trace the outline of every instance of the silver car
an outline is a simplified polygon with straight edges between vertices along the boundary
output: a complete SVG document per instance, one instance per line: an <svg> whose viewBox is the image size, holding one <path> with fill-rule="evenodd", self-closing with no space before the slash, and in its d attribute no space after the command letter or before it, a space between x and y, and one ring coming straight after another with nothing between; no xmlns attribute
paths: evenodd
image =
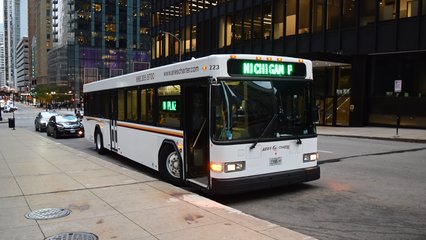
<svg viewBox="0 0 426 240"><path fill-rule="evenodd" d="M58 115L58 113L49 111L41 111L43 112L39 112L36 117L34 122L35 126L35 130L38 131L42 132L46 130L47 124L50 118L50 117Z"/></svg>

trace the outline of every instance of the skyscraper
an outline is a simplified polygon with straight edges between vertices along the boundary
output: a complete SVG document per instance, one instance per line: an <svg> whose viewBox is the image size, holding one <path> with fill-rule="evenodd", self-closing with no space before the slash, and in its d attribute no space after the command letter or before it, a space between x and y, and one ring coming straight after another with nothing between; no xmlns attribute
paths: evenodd
<svg viewBox="0 0 426 240"><path fill-rule="evenodd" d="M94 0L88 1L78 0L60 1L52 0L53 35L54 47L49 53L49 82L59 85L69 85L78 101L80 99L83 84L102 79L148 68L150 64L150 38L149 34L150 24L150 1L142 0Z"/></svg>
<svg viewBox="0 0 426 240"><path fill-rule="evenodd" d="M4 68L6 72L5 75L5 84L10 87L14 87L16 83L16 46L19 41L21 37L20 26L20 0L3 0L3 21L4 47Z"/></svg>

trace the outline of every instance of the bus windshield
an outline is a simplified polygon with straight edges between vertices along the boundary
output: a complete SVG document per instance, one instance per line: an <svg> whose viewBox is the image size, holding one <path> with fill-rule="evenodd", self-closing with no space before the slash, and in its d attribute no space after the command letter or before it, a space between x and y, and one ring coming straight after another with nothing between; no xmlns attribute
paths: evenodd
<svg viewBox="0 0 426 240"><path fill-rule="evenodd" d="M315 134L315 127L311 118L312 106L311 85L310 81L301 80L293 81L267 81L231 80L229 81L222 81L218 84L212 87L212 128L213 140L218 142L243 141L266 141L270 140L298 138L308 135Z"/></svg>

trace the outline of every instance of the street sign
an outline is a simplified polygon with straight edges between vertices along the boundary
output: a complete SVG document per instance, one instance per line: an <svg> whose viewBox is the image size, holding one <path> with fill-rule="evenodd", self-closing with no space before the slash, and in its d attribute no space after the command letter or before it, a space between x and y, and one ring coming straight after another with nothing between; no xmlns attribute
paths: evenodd
<svg viewBox="0 0 426 240"><path fill-rule="evenodd" d="M396 93L400 93L402 90L402 80L395 80L394 83L394 92Z"/></svg>

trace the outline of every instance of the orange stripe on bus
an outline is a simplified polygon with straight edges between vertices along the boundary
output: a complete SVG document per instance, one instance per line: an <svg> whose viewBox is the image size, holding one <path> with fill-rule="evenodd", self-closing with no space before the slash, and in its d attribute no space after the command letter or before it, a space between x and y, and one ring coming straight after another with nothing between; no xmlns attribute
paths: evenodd
<svg viewBox="0 0 426 240"><path fill-rule="evenodd" d="M117 123L117 126L125 127L135 129L146 131L150 132L157 133L174 136L177 137L183 137L183 133L178 133L166 130L155 129L147 127L131 125L123 123Z"/></svg>

